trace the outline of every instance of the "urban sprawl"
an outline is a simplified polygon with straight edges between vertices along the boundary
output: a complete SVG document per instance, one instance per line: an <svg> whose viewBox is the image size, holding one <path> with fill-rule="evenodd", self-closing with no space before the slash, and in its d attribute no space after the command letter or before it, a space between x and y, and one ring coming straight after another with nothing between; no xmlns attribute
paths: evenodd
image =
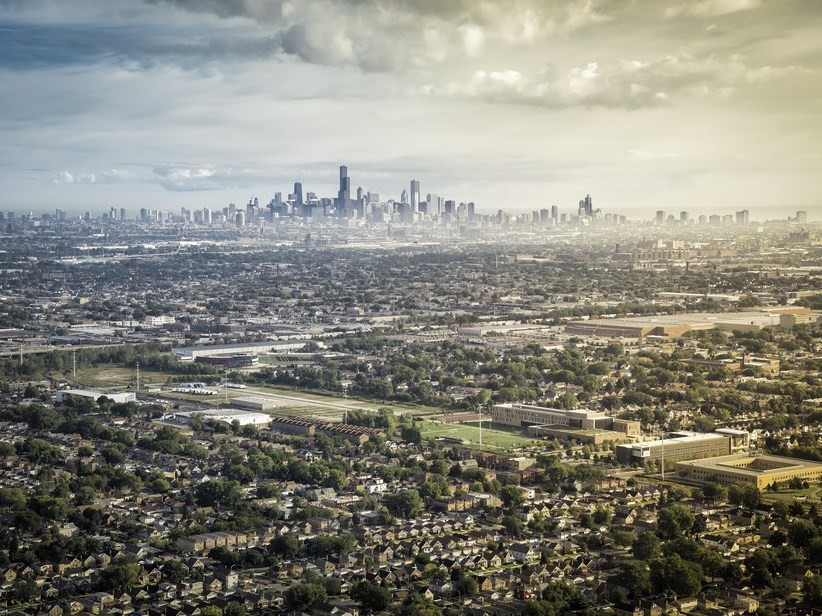
<svg viewBox="0 0 822 616"><path fill-rule="evenodd" d="M462 616L819 614L822 599L822 225L800 211L790 218L754 222L746 209L697 217L660 211L641 222L594 208L589 195L572 208L545 207L526 214L480 214L472 204L424 194L415 179L396 201L356 189L343 165L336 198L319 198L297 182L287 199L171 212L113 207L105 215L3 213L0 226L0 607L6 614L199 616L263 614Z"/></svg>

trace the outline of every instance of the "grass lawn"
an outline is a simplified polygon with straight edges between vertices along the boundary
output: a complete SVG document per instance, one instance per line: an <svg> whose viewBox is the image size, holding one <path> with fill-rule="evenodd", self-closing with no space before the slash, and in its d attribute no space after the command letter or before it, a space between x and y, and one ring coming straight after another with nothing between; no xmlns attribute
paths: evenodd
<svg viewBox="0 0 822 616"><path fill-rule="evenodd" d="M796 490L785 488L781 488L777 491L766 489L762 491L763 501L771 503L781 500L785 501L789 503L795 500L799 500L803 502L820 502L822 499L822 489L818 486L810 486L809 488Z"/></svg>
<svg viewBox="0 0 822 616"><path fill-rule="evenodd" d="M76 379L72 378L72 370L66 371L65 376L66 381L76 387L99 388L111 388L126 389L129 385L133 389L136 384L136 369L115 365L78 369ZM145 391L146 386L150 384L165 384L169 375L159 372L140 370L141 391Z"/></svg>
<svg viewBox="0 0 822 616"><path fill-rule="evenodd" d="M477 424L444 424L424 421L418 424L423 438L449 437L463 440L471 444L479 445L479 437L480 431ZM541 441L527 438L512 430L506 429L508 427L495 428L483 427L482 432L482 442L484 448L495 449L507 449L524 447L536 445L540 445ZM483 422L484 426L488 426L488 422Z"/></svg>

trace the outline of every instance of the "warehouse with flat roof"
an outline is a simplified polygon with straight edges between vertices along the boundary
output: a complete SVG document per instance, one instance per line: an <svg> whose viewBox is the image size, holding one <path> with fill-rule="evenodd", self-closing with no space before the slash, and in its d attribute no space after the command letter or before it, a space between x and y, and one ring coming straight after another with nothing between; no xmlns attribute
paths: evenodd
<svg viewBox="0 0 822 616"><path fill-rule="evenodd" d="M73 389L57 390L55 397L57 403L63 403L67 397L72 396L80 398L88 398L96 400L104 396L116 403L136 402L137 398L136 393L130 392L104 392L95 390Z"/></svg>
<svg viewBox="0 0 822 616"><path fill-rule="evenodd" d="M609 337L640 338L648 336L678 337L689 331L716 329L724 331L758 331L766 327L774 327L780 324L780 316L777 312L765 311L747 311L743 312L713 313L696 313L632 317L608 318L596 318L568 322L564 331L569 334Z"/></svg>
<svg viewBox="0 0 822 616"><path fill-rule="evenodd" d="M303 350L309 343L315 344L320 348L324 348L324 343L308 338L277 341L257 342L223 345L208 345L181 347L172 348L172 352L178 361L194 361L198 358L234 356L247 356L256 357L263 354L274 353L280 353Z"/></svg>
<svg viewBox="0 0 822 616"><path fill-rule="evenodd" d="M271 415L241 409L223 408L218 409L205 409L201 410L176 412L168 415L164 419L172 421L178 421L187 424L192 416L199 416L206 421L211 420L224 422L229 424L236 420L241 425L254 425L260 427L267 427L270 423L272 419Z"/></svg>

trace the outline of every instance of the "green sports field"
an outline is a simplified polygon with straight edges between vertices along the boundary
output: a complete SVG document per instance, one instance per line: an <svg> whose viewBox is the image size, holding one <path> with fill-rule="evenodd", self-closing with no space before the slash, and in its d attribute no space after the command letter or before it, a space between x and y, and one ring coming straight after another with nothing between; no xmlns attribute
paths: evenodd
<svg viewBox="0 0 822 616"><path fill-rule="evenodd" d="M480 430L477 424L447 424L424 421L418 424L423 438L447 437L466 441L467 445L479 445L480 437ZM482 437L483 448L503 450L539 445L540 441L528 438L514 431L496 427L491 428L487 427L490 422L483 422Z"/></svg>

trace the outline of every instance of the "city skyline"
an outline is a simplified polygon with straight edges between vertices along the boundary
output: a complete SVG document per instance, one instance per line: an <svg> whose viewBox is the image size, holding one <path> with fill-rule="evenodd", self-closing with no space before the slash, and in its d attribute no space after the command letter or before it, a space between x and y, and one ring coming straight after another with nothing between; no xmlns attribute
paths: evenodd
<svg viewBox="0 0 822 616"><path fill-rule="evenodd" d="M821 128L815 117L820 57L814 35L822 18L815 3L798 0L775 4L749 0L648 3L585 2L437 3L388 2L134 1L57 3L39 0L24 3L0 0L0 77L3 108L0 177L4 190L0 211L106 211L110 207L217 208L255 196L264 202L299 181L305 191L333 197L342 189L331 170L343 163L353 169L349 197L359 185L388 201L420 181L422 198L428 191L456 201L474 201L479 212L525 212L555 205L572 212L581 196L590 192L601 209L650 220L658 209L671 213L751 210L751 220L777 219L805 209L810 221L822 217Z"/></svg>
<svg viewBox="0 0 822 616"><path fill-rule="evenodd" d="M607 211L593 205L593 198L588 194L575 205L561 207L555 204L528 211L507 210L500 208L490 211L477 210L474 201L460 201L422 190L420 180L410 179L409 189L403 188L398 197L381 195L380 191L366 191L359 185L353 198L348 165L339 165L339 182L336 197L305 189L301 181L294 181L293 192L276 190L262 199L253 194L246 202L236 200L224 205L171 208L143 206L136 212L124 207L112 206L106 211L74 211L58 207L53 210L0 211L0 221L51 219L52 214L58 222L69 218L152 221L212 223L212 215L223 215L222 222L242 226L262 220L309 219L316 223L325 221L410 224L423 223L448 224L472 222L481 223L495 220L499 223L568 225L582 228L591 224L624 224L628 222L653 222L658 226L685 225L721 225L787 221L802 224L817 222L818 213L792 209L788 206L766 209L768 216L760 219L747 208L720 212L698 208L676 212L657 209L648 219L627 216L621 211Z"/></svg>

